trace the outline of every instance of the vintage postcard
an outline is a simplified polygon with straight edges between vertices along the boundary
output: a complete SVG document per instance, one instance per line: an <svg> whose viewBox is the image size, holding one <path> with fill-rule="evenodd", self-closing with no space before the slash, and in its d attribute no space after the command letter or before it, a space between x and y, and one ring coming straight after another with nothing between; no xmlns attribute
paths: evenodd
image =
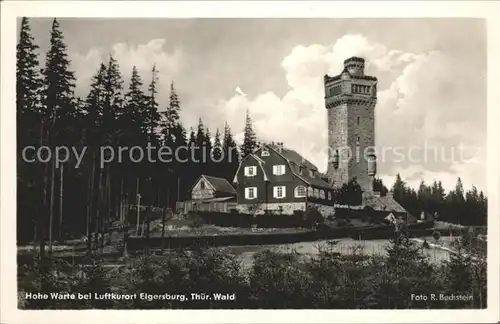
<svg viewBox="0 0 500 324"><path fill-rule="evenodd" d="M499 45L498 3L492 2L169 2L6 2L2 3L2 268L2 323L83 322L284 322L495 322L499 320L498 235L498 123Z"/></svg>

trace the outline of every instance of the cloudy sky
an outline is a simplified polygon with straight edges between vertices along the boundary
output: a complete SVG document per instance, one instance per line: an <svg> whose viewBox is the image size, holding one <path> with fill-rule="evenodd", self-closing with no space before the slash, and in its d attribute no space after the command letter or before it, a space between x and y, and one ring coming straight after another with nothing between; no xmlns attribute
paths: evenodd
<svg viewBox="0 0 500 324"><path fill-rule="evenodd" d="M238 139L242 138L246 109L250 111L258 137L265 141L282 141L285 145L300 152L324 171L326 167L327 126L322 81L324 73L332 75L341 72L343 60L354 55L367 59L366 73L378 77L378 103L376 107L376 144L379 151L378 173L388 184L392 183L395 174L399 172L405 181L416 186L422 179L428 182L438 179L451 189L460 175L467 189L473 184L486 191L486 23L479 19L162 19L59 19L64 34L73 68L77 77L77 94L84 97L88 92L90 79L100 63L111 54L118 60L125 80L129 79L133 64L137 66L144 80L150 80L153 62L159 68L161 105L166 106L170 82L174 81L180 95L182 106L181 119L187 127L194 126L200 116L213 133L227 121ZM51 19L31 19L32 30L42 54L47 52ZM239 86L247 96L234 92Z"/></svg>

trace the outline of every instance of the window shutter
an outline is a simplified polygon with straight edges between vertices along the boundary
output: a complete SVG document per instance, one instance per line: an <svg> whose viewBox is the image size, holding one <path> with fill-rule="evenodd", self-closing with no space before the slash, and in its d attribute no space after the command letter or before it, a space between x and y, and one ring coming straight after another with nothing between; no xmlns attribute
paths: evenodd
<svg viewBox="0 0 500 324"><path fill-rule="evenodd" d="M254 187L253 192L254 190L254 194L253 198L257 198L257 187Z"/></svg>
<svg viewBox="0 0 500 324"><path fill-rule="evenodd" d="M277 175L277 166L275 165L273 165L273 175Z"/></svg>
<svg viewBox="0 0 500 324"><path fill-rule="evenodd" d="M245 198L248 199L249 197L249 188L245 188Z"/></svg>
<svg viewBox="0 0 500 324"><path fill-rule="evenodd" d="M248 172L249 174L248 169L250 168L246 167L244 169L244 175L247 176L248 176ZM246 188L245 190L247 190Z"/></svg>
<svg viewBox="0 0 500 324"><path fill-rule="evenodd" d="M274 186L276 187L273 187L273 197L276 198L277 198L277 195L278 187Z"/></svg>
<svg viewBox="0 0 500 324"><path fill-rule="evenodd" d="M286 196L286 186L282 186L282 197L285 198Z"/></svg>

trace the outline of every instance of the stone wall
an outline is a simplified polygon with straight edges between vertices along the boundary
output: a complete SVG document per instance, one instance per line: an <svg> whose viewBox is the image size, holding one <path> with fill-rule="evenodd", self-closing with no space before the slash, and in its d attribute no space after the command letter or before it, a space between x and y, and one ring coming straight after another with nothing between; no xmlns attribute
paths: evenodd
<svg viewBox="0 0 500 324"><path fill-rule="evenodd" d="M348 115L347 119L348 129L347 141L353 152L353 158L349 161L348 170L348 180L349 180L356 176L358 183L364 191L372 191L373 186L372 185L373 178L368 175L368 154L369 150L374 148L375 142L375 137L374 128L375 124L374 115L375 101L371 102L364 102L360 104L351 104L348 108ZM359 146L357 140L359 135ZM358 116L359 118L359 126L358 123Z"/></svg>
<svg viewBox="0 0 500 324"><path fill-rule="evenodd" d="M326 218L330 216L334 216L335 212L335 207L333 206L324 205L308 202L307 204L307 208L317 208L324 218Z"/></svg>
<svg viewBox="0 0 500 324"><path fill-rule="evenodd" d="M281 214L286 215L293 215L294 210L300 210L305 211L306 207L306 202L290 202L288 203L279 203L257 204L239 204L235 207L239 213L248 214L255 214L257 215L264 214L266 210L273 213L279 214L280 212L280 205L282 208L282 212Z"/></svg>
<svg viewBox="0 0 500 324"><path fill-rule="evenodd" d="M344 183L348 181L348 168L349 152L341 149L347 147L348 139L348 107L346 103L341 105L327 110L328 116L328 137L329 157L327 171L327 176L331 185L339 188ZM332 154L338 149L339 151L339 161L337 169L332 165Z"/></svg>

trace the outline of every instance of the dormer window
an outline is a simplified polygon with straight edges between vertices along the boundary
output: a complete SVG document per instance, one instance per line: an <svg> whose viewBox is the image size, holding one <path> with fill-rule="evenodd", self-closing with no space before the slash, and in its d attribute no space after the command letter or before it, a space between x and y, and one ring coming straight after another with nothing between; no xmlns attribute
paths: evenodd
<svg viewBox="0 0 500 324"><path fill-rule="evenodd" d="M313 170L309 170L309 173L310 177L314 177L315 175L315 171Z"/></svg>
<svg viewBox="0 0 500 324"><path fill-rule="evenodd" d="M266 148L262 148L261 156L265 157L270 155L268 149Z"/></svg>
<svg viewBox="0 0 500 324"><path fill-rule="evenodd" d="M279 175L277 176L285 174L285 165L274 165L273 168L273 174L275 175Z"/></svg>
<svg viewBox="0 0 500 324"><path fill-rule="evenodd" d="M303 175L304 171L304 167L300 166L299 167L299 174L302 175Z"/></svg>
<svg viewBox="0 0 500 324"><path fill-rule="evenodd" d="M255 166L248 166L244 168L244 175L248 177L251 177L256 175L257 171L257 167Z"/></svg>
<svg viewBox="0 0 500 324"><path fill-rule="evenodd" d="M200 189L204 190L205 188L205 183L206 182L202 181L200 183Z"/></svg>

